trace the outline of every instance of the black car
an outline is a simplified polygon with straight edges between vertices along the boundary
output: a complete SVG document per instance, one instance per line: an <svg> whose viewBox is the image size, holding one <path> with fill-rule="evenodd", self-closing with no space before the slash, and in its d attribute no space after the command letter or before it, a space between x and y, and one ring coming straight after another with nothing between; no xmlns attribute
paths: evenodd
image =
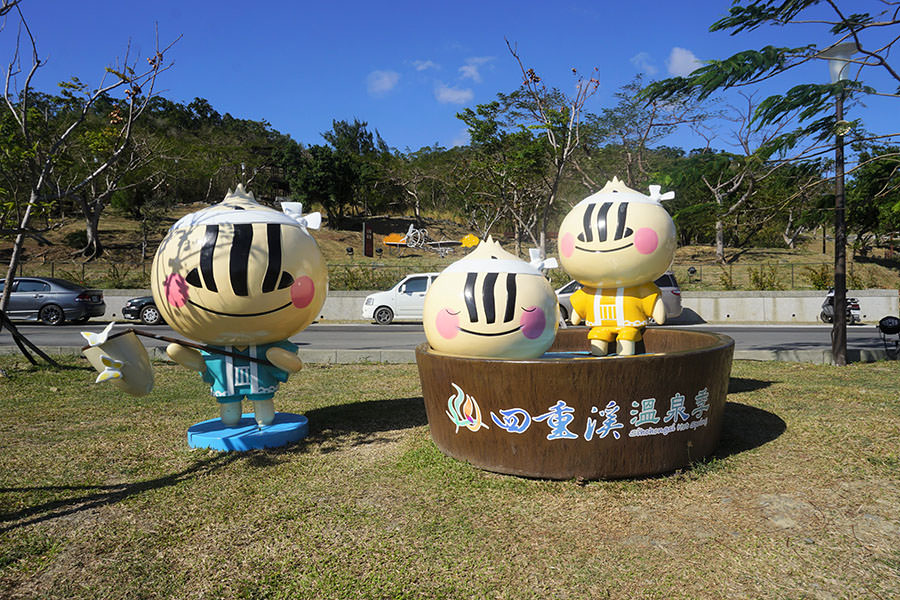
<svg viewBox="0 0 900 600"><path fill-rule="evenodd" d="M91 317L98 317L104 315L106 307L101 290L89 289L63 279L38 277L20 277L13 280L6 313L13 320L38 320L51 325L61 325L67 320L79 323L87 322ZM0 293L4 289L6 280L0 278Z"/></svg>
<svg viewBox="0 0 900 600"><path fill-rule="evenodd" d="M139 320L148 325L155 325L165 323L156 305L152 296L142 296L128 300L122 310L123 317L130 320Z"/></svg>

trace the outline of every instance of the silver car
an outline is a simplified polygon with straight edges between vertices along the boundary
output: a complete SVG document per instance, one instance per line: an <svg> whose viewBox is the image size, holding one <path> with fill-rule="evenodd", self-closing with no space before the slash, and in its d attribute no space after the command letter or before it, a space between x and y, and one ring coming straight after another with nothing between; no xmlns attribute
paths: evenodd
<svg viewBox="0 0 900 600"><path fill-rule="evenodd" d="M106 307L101 290L87 289L77 284L62 279L37 277L20 277L13 280L7 311L9 318L15 320L39 320L50 325L62 325L66 320L82 324L92 317L103 316ZM4 289L6 280L0 278L0 293Z"/></svg>
<svg viewBox="0 0 900 600"><path fill-rule="evenodd" d="M668 271L653 282L661 289L663 303L665 307L667 320L677 318L682 312L681 292L673 272ZM559 301L561 315L566 322L571 322L570 318L572 310L570 297L573 293L583 286L580 282L573 280L555 291Z"/></svg>

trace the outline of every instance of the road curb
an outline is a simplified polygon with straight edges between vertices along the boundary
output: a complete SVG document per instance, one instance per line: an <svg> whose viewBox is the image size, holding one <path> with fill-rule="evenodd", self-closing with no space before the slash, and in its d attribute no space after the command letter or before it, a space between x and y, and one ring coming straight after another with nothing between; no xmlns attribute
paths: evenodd
<svg viewBox="0 0 900 600"><path fill-rule="evenodd" d="M299 349L298 354L304 363L313 364L364 364L368 363L387 364L410 364L415 362L415 350L394 349L390 350L325 350ZM816 350L735 350L734 359L740 360L790 362L820 364L833 364L832 354L830 350L820 349ZM847 363L869 363L891 359L885 349L847 349ZM52 346L40 348L49 355L81 355L81 347ZM171 362L163 347L152 347L147 349L151 359ZM0 354L16 354L20 351L13 346L0 347Z"/></svg>

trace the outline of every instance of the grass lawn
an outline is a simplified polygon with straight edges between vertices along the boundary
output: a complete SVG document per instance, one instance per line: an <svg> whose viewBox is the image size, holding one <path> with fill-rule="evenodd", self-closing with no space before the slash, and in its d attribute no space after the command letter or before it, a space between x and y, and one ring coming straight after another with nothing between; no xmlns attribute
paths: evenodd
<svg viewBox="0 0 900 600"><path fill-rule="evenodd" d="M0 598L898 598L900 587L900 362L838 367L799 364L735 362L721 448L714 458L683 472L636 480L594 482L530 480L484 472L442 455L430 441L415 365L310 366L281 388L275 406L309 416L312 433L301 444L275 451L228 454L189 450L184 437L188 426L217 412L198 375L165 364L156 364L157 388L146 398L121 397L112 386L95 385L85 362L72 358L66 372L27 368L20 357L3 356L0 385Z"/></svg>

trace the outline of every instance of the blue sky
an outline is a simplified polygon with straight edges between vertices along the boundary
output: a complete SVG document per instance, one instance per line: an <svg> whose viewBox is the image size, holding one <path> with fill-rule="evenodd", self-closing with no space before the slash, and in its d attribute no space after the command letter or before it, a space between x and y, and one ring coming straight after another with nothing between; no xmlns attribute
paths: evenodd
<svg viewBox="0 0 900 600"><path fill-rule="evenodd" d="M730 0L641 1L561 1L347 2L331 2L164 0L153 2L24 0L22 8L47 63L35 82L38 89L53 90L57 81L75 76L96 85L106 65L123 56L130 39L132 52L144 58L152 54L157 23L162 45L182 36L168 54L175 66L161 76L158 87L166 97L183 103L204 96L217 110L240 118L268 120L276 129L306 144L322 143L321 132L330 130L332 119L365 120L393 147L413 150L436 143L447 147L466 142L465 125L454 116L462 109L493 100L498 92L514 91L520 81L519 69L506 47L505 38L517 45L521 58L550 84L571 91L573 84L572 67L587 75L597 66L601 87L585 108L592 112L613 104L613 94L641 71L651 79L686 73L701 60L726 57L740 50L771 44L827 43L820 30L766 28L736 36L708 31L709 25L728 11ZM802 81L828 81L824 63L784 76L767 91L785 90ZM890 124L893 102L854 108L872 128ZM17 31L12 18L0 35L0 56L6 64ZM668 142L688 148L703 144L683 131Z"/></svg>

